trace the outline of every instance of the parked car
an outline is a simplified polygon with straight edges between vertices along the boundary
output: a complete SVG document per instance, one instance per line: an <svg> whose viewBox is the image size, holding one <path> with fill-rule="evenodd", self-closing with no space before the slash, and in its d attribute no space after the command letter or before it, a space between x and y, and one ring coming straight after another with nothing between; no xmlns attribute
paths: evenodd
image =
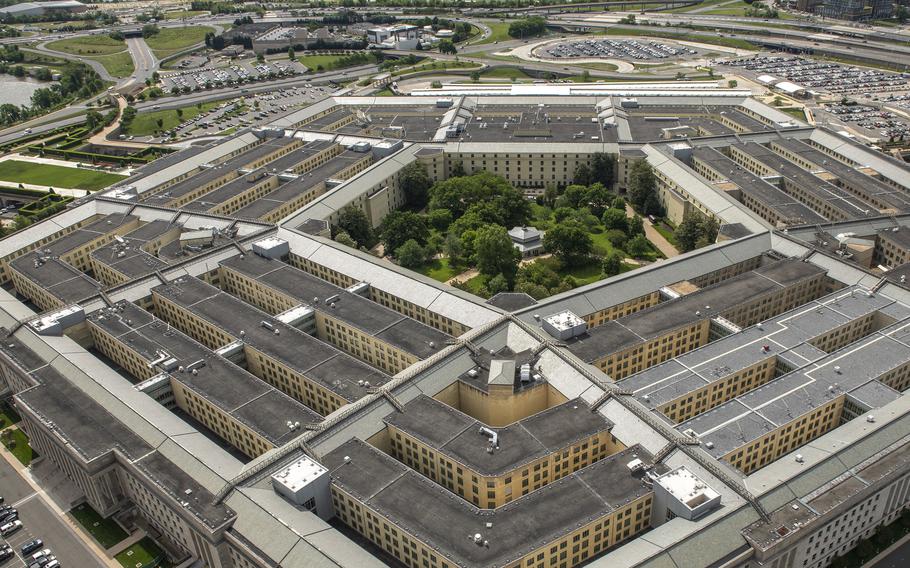
<svg viewBox="0 0 910 568"><path fill-rule="evenodd" d="M11 510L6 512L0 515L0 524L5 524L14 521L18 519L18 512L15 508Z"/></svg>
<svg viewBox="0 0 910 568"><path fill-rule="evenodd" d="M12 549L8 547L4 547L3 549L0 549L0 562L5 561L15 555Z"/></svg>
<svg viewBox="0 0 910 568"><path fill-rule="evenodd" d="M22 528L22 522L18 519L0 526L0 535L6 536Z"/></svg>
<svg viewBox="0 0 910 568"><path fill-rule="evenodd" d="M37 538L26 542L22 545L20 549L23 556L29 554L38 549L45 543L40 539Z"/></svg>
<svg viewBox="0 0 910 568"><path fill-rule="evenodd" d="M44 549L39 551L33 554L32 557L33 560L37 560L43 557L52 555L51 554L51 549L47 548Z"/></svg>

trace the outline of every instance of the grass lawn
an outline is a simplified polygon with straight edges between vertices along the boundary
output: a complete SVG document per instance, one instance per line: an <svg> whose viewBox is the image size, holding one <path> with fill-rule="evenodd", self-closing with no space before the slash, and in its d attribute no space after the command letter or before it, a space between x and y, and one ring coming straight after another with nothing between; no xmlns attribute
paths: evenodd
<svg viewBox="0 0 910 568"><path fill-rule="evenodd" d="M115 558L124 568L152 568L158 566L166 567L172 565L166 559L162 550L155 542L148 538L145 538L118 554ZM158 562L155 561L160 558Z"/></svg>
<svg viewBox="0 0 910 568"><path fill-rule="evenodd" d="M470 279L465 282L468 291L473 294L480 296L481 288L483 288L488 280L487 276L480 274Z"/></svg>
<svg viewBox="0 0 910 568"><path fill-rule="evenodd" d="M792 116L798 120L805 122L806 118L804 110L801 108L781 108L780 110L788 115Z"/></svg>
<svg viewBox="0 0 910 568"><path fill-rule="evenodd" d="M158 58L163 58L183 50L204 41L205 34L213 30L213 28L206 26L188 26L177 28L160 28L158 33L146 39L146 42Z"/></svg>
<svg viewBox="0 0 910 568"><path fill-rule="evenodd" d="M47 45L49 49L75 55L94 56L110 55L116 53L128 50L124 40L116 40L106 35L93 35L91 36L83 36L59 40L52 42Z"/></svg>
<svg viewBox="0 0 910 568"><path fill-rule="evenodd" d="M480 41L475 42L471 45L478 45L492 43L498 41L507 41L513 39L508 34L508 30L511 22L485 21L484 24L488 26L491 30L490 36Z"/></svg>
<svg viewBox="0 0 910 568"><path fill-rule="evenodd" d="M654 229L660 234L669 242L674 246L677 246L677 243L675 235L674 229L665 223L666 222L661 221L653 225Z"/></svg>
<svg viewBox="0 0 910 568"><path fill-rule="evenodd" d="M77 188L92 191L104 188L122 179L127 176L92 170L45 164L33 163L16 160L0 161L0 181L33 184L52 187L71 189Z"/></svg>
<svg viewBox="0 0 910 568"><path fill-rule="evenodd" d="M705 0L702 2L694 5L666 10L661 10L660 13L680 13L691 12L691 11L721 4L726 4L731 0Z"/></svg>
<svg viewBox="0 0 910 568"><path fill-rule="evenodd" d="M414 270L419 273L441 282L445 282L462 271L449 265L449 261L446 257L442 259L435 259Z"/></svg>
<svg viewBox="0 0 910 568"><path fill-rule="evenodd" d="M625 252L613 246L611 242L608 240L606 230L598 233L594 232L590 233L594 246L595 253L599 255L604 256L614 251L616 251L625 256Z"/></svg>
<svg viewBox="0 0 910 568"><path fill-rule="evenodd" d="M70 512L80 525L106 549L110 548L128 537L127 533L111 519L105 519L98 514L92 507L85 503L72 509Z"/></svg>
<svg viewBox="0 0 910 568"><path fill-rule="evenodd" d="M342 60L349 56L345 55L307 55L298 58L299 62L307 67L310 72L316 72L319 65L324 70L342 69L348 67L362 65L369 62L357 62L345 65Z"/></svg>
<svg viewBox="0 0 910 568"><path fill-rule="evenodd" d="M581 63L576 66L590 69L610 72L618 70L618 66L610 63L602 62L595 63Z"/></svg>
<svg viewBox="0 0 910 568"><path fill-rule="evenodd" d="M11 433L11 437L8 442L4 437L3 444L25 467L29 465L33 458L37 457L37 453L35 453L29 445L27 436L21 430L15 429L9 429L6 431ZM15 443L14 447L10 446Z"/></svg>
<svg viewBox="0 0 910 568"><path fill-rule="evenodd" d="M193 118L204 112L216 107L221 104L221 101L202 104L201 109L194 105L181 108L182 113L182 117L178 117L177 109L169 109L137 114L125 133L138 136L153 135L156 130L168 130L176 126L182 122ZM163 126L159 128L157 124L157 119L161 119Z"/></svg>
<svg viewBox="0 0 910 568"><path fill-rule="evenodd" d="M132 59L123 40L116 40L109 37L110 36L84 36L60 40L49 43L47 47L54 50L93 59L101 63L112 76L121 78L129 76L134 70Z"/></svg>
<svg viewBox="0 0 910 568"><path fill-rule="evenodd" d="M5 428L11 425L19 422L21 418L14 408L5 403L0 406L0 429Z"/></svg>
<svg viewBox="0 0 910 568"><path fill-rule="evenodd" d="M405 75L421 71L436 70L479 68L481 65L466 61L460 61L440 60L438 61L430 61L422 63L412 67L406 67L392 72L393 76Z"/></svg>
<svg viewBox="0 0 910 568"><path fill-rule="evenodd" d="M113 77L124 78L130 75L134 72L134 64L129 52L122 52L111 55L95 57L91 58L100 62Z"/></svg>

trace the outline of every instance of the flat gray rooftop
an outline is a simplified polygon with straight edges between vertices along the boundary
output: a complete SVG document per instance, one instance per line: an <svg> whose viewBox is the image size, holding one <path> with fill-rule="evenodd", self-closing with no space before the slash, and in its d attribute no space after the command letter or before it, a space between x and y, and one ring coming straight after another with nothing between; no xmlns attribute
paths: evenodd
<svg viewBox="0 0 910 568"><path fill-rule="evenodd" d="M641 342L658 337L678 328L703 320L719 316L747 300L754 301L761 296L793 285L822 273L823 269L811 264L793 260L783 260L758 268L689 294L605 323L604 325L589 329L586 333L567 342L569 350L587 362L592 362L605 356Z"/></svg>
<svg viewBox="0 0 910 568"><path fill-rule="evenodd" d="M346 150L319 166L302 174L296 179L288 181L269 193L236 211L232 216L241 218L254 219L261 218L295 198L330 179L339 172L347 168L364 157L363 153Z"/></svg>
<svg viewBox="0 0 910 568"><path fill-rule="evenodd" d="M316 381L346 400L355 401L368 393L367 383L372 386L379 386L390 380L387 375L297 329L287 325L248 304L193 277L183 277L171 283L153 288L153 292L179 305L235 338L242 337L245 344L279 361L303 375ZM262 321L268 322L272 329L263 326Z"/></svg>
<svg viewBox="0 0 910 568"><path fill-rule="evenodd" d="M499 450L487 453L488 438L477 431L484 424L449 406L425 395L420 395L404 405L404 411L392 413L385 418L386 423L413 436L436 450L482 474L493 476L503 474L531 461L558 451L575 442L609 430L614 426L580 399L571 400L502 428L492 428L498 435Z"/></svg>
<svg viewBox="0 0 910 568"><path fill-rule="evenodd" d="M327 317L343 321L378 339L424 359L444 348L451 336L361 296L355 294L278 260L269 260L255 254L239 255L220 263L225 267L254 279L258 282L317 310L325 313Z"/></svg>
<svg viewBox="0 0 910 568"><path fill-rule="evenodd" d="M693 156L706 163L721 175L733 182L747 195L779 214L785 219L787 224L818 224L827 222L826 218L782 190L747 170L714 148L708 147L695 147L692 152Z"/></svg>
<svg viewBox="0 0 910 568"><path fill-rule="evenodd" d="M649 464L653 458L647 451L637 445L593 464L497 509L480 509L354 437L326 455L323 461L340 488L364 500L365 504L459 565L480 568L505 566L532 551L653 491L642 480L643 471L633 472L626 465L635 458ZM479 546L469 537L479 532L489 546ZM657 466L658 474L666 470L662 466Z"/></svg>
<svg viewBox="0 0 910 568"><path fill-rule="evenodd" d="M299 433L287 428L287 421L309 424L319 422L322 417L306 406L211 351L171 326L131 303L122 300L112 309L103 309L90 315L89 321L120 340L125 347L149 362L156 361L163 352L177 360L178 367L167 374L176 381L182 383L199 395L252 429L278 447ZM195 363L197 364L196 373L178 371Z"/></svg>
<svg viewBox="0 0 910 568"><path fill-rule="evenodd" d="M237 156L215 165L205 167L198 173L163 190L141 196L140 198L142 202L160 205L164 205L224 176L241 169L290 144L299 142L296 138L288 137L269 138Z"/></svg>
<svg viewBox="0 0 910 568"><path fill-rule="evenodd" d="M65 262L55 258L36 260L40 256L35 253L30 253L11 262L10 267L40 286L64 304L76 302L96 294L102 288L99 283Z"/></svg>
<svg viewBox="0 0 910 568"><path fill-rule="evenodd" d="M754 142L748 142L734 146L778 173L789 182L820 200L828 203L831 207L841 211L846 219L866 218L879 215L877 209L872 205L856 197L844 190L789 161L770 149Z"/></svg>

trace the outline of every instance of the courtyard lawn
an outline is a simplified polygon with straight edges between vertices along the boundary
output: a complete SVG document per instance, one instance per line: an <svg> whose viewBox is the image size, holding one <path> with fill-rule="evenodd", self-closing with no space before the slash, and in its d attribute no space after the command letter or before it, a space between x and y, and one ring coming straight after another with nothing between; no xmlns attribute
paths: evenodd
<svg viewBox="0 0 910 568"><path fill-rule="evenodd" d="M171 563L167 561L162 550L155 542L148 538L145 538L116 555L115 559L125 568L144 568L167 567L171 566Z"/></svg>
<svg viewBox="0 0 910 568"><path fill-rule="evenodd" d="M222 104L222 101L208 103L202 104L200 108L194 105L181 108L182 116L178 116L177 109L171 109L155 111L137 114L129 126L124 132L131 135L140 136L152 135L157 131L165 131L175 127L182 122L194 118L199 115ZM158 119L162 119L162 126L159 128L157 124Z"/></svg>
<svg viewBox="0 0 910 568"><path fill-rule="evenodd" d="M90 191L100 190L128 176L126 176L93 170L13 160L0 162L0 181L29 184L68 189L82 189Z"/></svg>
<svg viewBox="0 0 910 568"><path fill-rule="evenodd" d="M213 28L206 26L188 26L177 28L160 28L159 32L145 40L148 45L159 59L163 58L188 48L204 41L206 33L213 31Z"/></svg>
<svg viewBox="0 0 910 568"><path fill-rule="evenodd" d="M601 261L597 259L589 264L570 268L563 268L560 262L556 258L550 257L537 260L537 263L544 264L548 266L558 274L563 277L570 276L574 279L578 286L586 285L600 280L602 276Z"/></svg>
<svg viewBox="0 0 910 568"><path fill-rule="evenodd" d="M415 269L415 271L419 273L441 282L445 282L460 273L460 270L450 266L448 258L435 259Z"/></svg>
<svg viewBox="0 0 910 568"><path fill-rule="evenodd" d="M124 40L116 40L106 35L92 35L90 36L82 36L54 41L46 45L49 49L75 55L88 56L97 56L110 55L128 50Z"/></svg>
<svg viewBox="0 0 910 568"><path fill-rule="evenodd" d="M804 110L801 108L797 108L791 107L789 108L782 108L778 109L800 121L806 122L806 116Z"/></svg>
<svg viewBox="0 0 910 568"><path fill-rule="evenodd" d="M98 514L92 507L85 503L74 508L70 512L79 523L103 548L108 549L127 538L128 534L115 522L111 519L105 519Z"/></svg>
<svg viewBox="0 0 910 568"><path fill-rule="evenodd" d="M16 428L10 428L4 431L2 442L5 447L25 466L29 465L33 458L37 457L37 453L34 452L30 446L28 439L24 432ZM6 437L8 434L9 438Z"/></svg>

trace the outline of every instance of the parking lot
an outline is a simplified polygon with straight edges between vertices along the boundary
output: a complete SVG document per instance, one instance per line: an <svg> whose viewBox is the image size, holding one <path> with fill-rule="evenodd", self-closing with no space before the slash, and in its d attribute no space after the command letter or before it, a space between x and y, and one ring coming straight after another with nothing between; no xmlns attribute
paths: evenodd
<svg viewBox="0 0 910 568"><path fill-rule="evenodd" d="M189 69L161 74L162 89L166 92L173 92L175 88L184 92L197 91L205 88L209 88L241 84L254 81L272 79L303 74L307 68L297 61L281 60L272 60L261 62L250 60L235 62L222 68L213 66L194 69Z"/></svg>
<svg viewBox="0 0 910 568"><path fill-rule="evenodd" d="M649 41L602 39L591 39L582 41L561 42L544 46L537 55L548 58L566 59L577 58L607 58L644 61L691 57L699 54L696 49L678 44L653 40Z"/></svg>
<svg viewBox="0 0 910 568"><path fill-rule="evenodd" d="M808 90L836 94L861 94L870 98L873 93L910 90L910 73L893 73L830 62L816 61L800 57L786 56L757 56L751 58L727 61L726 65L746 70L756 75L768 75L782 80L786 79L803 87Z"/></svg>
<svg viewBox="0 0 910 568"><path fill-rule="evenodd" d="M23 525L21 529L0 539L0 545L9 543L16 555L1 563L2 568L22 568L28 565L21 556L20 546L36 537L44 541L42 548L50 548L63 568L101 568L105 566L88 548L65 522L46 503L5 459L0 458L0 490L7 504L17 509Z"/></svg>
<svg viewBox="0 0 910 568"><path fill-rule="evenodd" d="M825 112L831 114L835 119L845 123L849 123L852 127L860 129L867 135L884 139L898 138L910 136L910 122L889 111L870 106L858 104L847 105L839 104L829 104L822 107Z"/></svg>
<svg viewBox="0 0 910 568"><path fill-rule="evenodd" d="M212 109L184 122L167 132L164 137L154 138L153 141L179 140L191 137L213 136L226 132L230 133L248 127L254 127L273 120L302 107L313 103L330 95L335 90L328 86L303 85L303 86L280 88L269 93L249 94L227 101Z"/></svg>

